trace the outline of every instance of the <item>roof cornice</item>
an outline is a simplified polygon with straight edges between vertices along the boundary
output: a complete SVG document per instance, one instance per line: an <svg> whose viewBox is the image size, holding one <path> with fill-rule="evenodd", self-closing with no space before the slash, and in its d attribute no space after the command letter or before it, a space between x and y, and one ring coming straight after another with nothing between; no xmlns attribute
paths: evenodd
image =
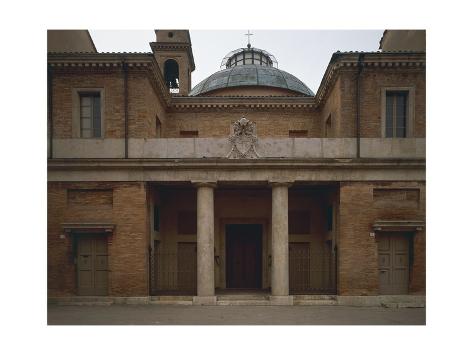
<svg viewBox="0 0 473 355"><path fill-rule="evenodd" d="M421 69L425 70L426 60L426 52L396 51L391 52L385 51L383 52L337 52L333 54L324 75L315 97L315 101L317 106L324 102L329 91L341 70L352 70L356 68L360 65L364 68L384 70L384 69L395 70L404 70ZM361 64L359 58L362 53L364 57Z"/></svg>
<svg viewBox="0 0 473 355"><path fill-rule="evenodd" d="M222 109L235 108L268 109L279 109L283 108L294 109L313 110L317 107L313 97L297 97L275 96L203 96L199 97L183 96L174 96L171 100L171 108L179 111L184 110L207 109L224 108Z"/></svg>

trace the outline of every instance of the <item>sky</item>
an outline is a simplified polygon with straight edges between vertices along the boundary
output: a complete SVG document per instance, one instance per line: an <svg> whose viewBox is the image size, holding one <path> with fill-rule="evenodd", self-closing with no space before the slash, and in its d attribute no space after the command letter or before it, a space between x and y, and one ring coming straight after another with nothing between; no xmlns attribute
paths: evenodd
<svg viewBox="0 0 473 355"><path fill-rule="evenodd" d="M251 46L263 49L274 55L278 62L278 68L294 75L305 83L312 91L316 93L332 54L338 50L343 51L377 51L383 30L250 30ZM247 46L247 30L191 30L190 33L196 69L192 74L192 83L193 87L210 75L220 70L221 61L231 50ZM155 41L155 35L154 30L90 30L90 33L99 52L151 52L149 42Z"/></svg>

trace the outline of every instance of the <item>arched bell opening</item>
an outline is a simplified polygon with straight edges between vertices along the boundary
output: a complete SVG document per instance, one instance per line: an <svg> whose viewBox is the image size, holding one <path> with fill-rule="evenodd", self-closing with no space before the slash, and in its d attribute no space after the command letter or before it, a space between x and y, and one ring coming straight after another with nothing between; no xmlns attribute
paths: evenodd
<svg viewBox="0 0 473 355"><path fill-rule="evenodd" d="M169 59L165 61L164 66L164 75L166 83L171 93L178 93L179 91L179 66L177 62L173 59Z"/></svg>

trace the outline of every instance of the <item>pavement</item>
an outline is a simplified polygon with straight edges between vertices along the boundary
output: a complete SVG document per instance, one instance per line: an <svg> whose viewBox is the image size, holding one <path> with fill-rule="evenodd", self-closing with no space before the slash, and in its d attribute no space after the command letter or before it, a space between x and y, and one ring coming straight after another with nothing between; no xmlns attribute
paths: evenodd
<svg viewBox="0 0 473 355"><path fill-rule="evenodd" d="M325 306L189 306L167 305L130 305L114 304L110 306L74 306L48 305L48 325L426 325L426 315L425 308L395 308L373 307Z"/></svg>

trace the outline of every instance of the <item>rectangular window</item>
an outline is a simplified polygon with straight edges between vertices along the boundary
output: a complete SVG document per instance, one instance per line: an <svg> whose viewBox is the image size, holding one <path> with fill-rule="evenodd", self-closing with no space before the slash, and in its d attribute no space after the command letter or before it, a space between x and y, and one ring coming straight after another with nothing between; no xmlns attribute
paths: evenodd
<svg viewBox="0 0 473 355"><path fill-rule="evenodd" d="M406 137L407 126L408 98L409 91L386 91L386 128L385 135L387 138L391 138L395 137L399 138Z"/></svg>
<svg viewBox="0 0 473 355"><path fill-rule="evenodd" d="M155 128L156 138L160 138L161 136L161 121L160 121L158 116L156 114L156 126Z"/></svg>
<svg viewBox="0 0 473 355"><path fill-rule="evenodd" d="M80 93L80 136L83 138L101 138L101 106L100 93Z"/></svg>
<svg viewBox="0 0 473 355"><path fill-rule="evenodd" d="M307 138L308 134L308 131L306 130L289 130L289 137L292 138Z"/></svg>
<svg viewBox="0 0 473 355"><path fill-rule="evenodd" d="M183 138L197 138L198 136L198 131L194 131L182 130L180 132L180 137Z"/></svg>
<svg viewBox="0 0 473 355"><path fill-rule="evenodd" d="M324 135L325 137L329 137L331 135L332 123L332 118L330 113L325 122L325 126Z"/></svg>

